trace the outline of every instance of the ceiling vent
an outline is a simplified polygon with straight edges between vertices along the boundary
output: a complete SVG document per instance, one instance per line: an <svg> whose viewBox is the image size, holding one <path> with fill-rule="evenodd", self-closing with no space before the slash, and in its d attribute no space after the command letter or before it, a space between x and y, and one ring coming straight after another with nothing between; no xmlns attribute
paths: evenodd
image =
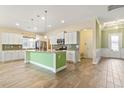
<svg viewBox="0 0 124 93"><path fill-rule="evenodd" d="M109 5L108 7L108 11L112 11L112 10L124 7L124 5Z"/></svg>

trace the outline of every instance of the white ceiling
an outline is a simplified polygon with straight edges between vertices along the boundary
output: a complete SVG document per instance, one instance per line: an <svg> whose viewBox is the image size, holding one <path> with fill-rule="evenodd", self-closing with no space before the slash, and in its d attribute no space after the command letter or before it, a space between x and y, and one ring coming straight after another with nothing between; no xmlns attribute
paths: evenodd
<svg viewBox="0 0 124 93"><path fill-rule="evenodd" d="M44 32L44 23L45 21L40 18L45 15L44 11L45 9L48 11L47 18L47 25L52 25L52 27L48 27L47 29L48 31L60 28L66 27L72 25L77 25L81 24L82 26L84 25L87 27L91 27L92 24L88 23L91 20L96 17L98 17L99 18L101 22L112 21L118 19L123 19L124 17L124 8L116 9L111 11L107 11L107 6L99 5L100 6L96 5L72 5L64 6L57 5L59 6L51 5L47 6L43 5L25 5L20 6L16 5L12 6L6 5L8 6L0 6L0 26L9 27L14 27L22 29L29 31L36 32ZM65 20L65 23L63 24L62 25L61 20ZM17 23L21 24L18 26L16 26L16 22ZM38 18L37 15L40 15L41 17ZM32 22L31 20L33 17L34 21ZM36 27L39 29L34 29Z"/></svg>

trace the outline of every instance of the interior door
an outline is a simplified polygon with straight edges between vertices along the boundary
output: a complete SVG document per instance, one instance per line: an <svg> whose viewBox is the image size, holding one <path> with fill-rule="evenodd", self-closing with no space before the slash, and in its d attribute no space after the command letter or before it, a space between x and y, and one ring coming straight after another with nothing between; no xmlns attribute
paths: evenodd
<svg viewBox="0 0 124 93"><path fill-rule="evenodd" d="M122 47L122 34L120 33L111 33L109 36L109 45L110 53L110 57L115 58L121 58L121 51L120 51Z"/></svg>
<svg viewBox="0 0 124 93"><path fill-rule="evenodd" d="M88 30L84 31L81 31L80 34L80 49L81 59L82 57L83 55L83 58L92 58L92 44L93 46L92 37L92 30Z"/></svg>

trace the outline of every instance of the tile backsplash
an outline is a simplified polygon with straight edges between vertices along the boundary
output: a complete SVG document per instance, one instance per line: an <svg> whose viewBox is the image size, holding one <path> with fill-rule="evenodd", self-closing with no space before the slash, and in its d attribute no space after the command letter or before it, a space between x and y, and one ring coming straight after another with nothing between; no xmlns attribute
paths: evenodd
<svg viewBox="0 0 124 93"><path fill-rule="evenodd" d="M54 50L55 49L59 48L63 46L67 46L67 49L70 50L78 50L79 49L79 45L77 44L70 44L68 45L54 45L52 46Z"/></svg>
<svg viewBox="0 0 124 93"><path fill-rule="evenodd" d="M22 49L22 45L20 44L2 44L2 48L3 52L5 50L21 50Z"/></svg>

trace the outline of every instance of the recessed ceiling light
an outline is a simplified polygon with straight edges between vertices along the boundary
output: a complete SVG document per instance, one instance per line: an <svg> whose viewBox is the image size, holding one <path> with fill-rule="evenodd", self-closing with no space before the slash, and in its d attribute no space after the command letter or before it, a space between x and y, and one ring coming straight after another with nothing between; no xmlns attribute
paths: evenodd
<svg viewBox="0 0 124 93"><path fill-rule="evenodd" d="M17 23L16 22L16 26L19 26L21 24Z"/></svg>
<svg viewBox="0 0 124 93"><path fill-rule="evenodd" d="M118 29L120 27L116 26L115 25L115 29Z"/></svg>
<svg viewBox="0 0 124 93"><path fill-rule="evenodd" d="M61 23L65 23L65 21L63 20L61 20Z"/></svg>
<svg viewBox="0 0 124 93"><path fill-rule="evenodd" d="M37 30L37 27L34 27L34 30Z"/></svg>
<svg viewBox="0 0 124 93"><path fill-rule="evenodd" d="M40 15L37 15L37 17L40 17Z"/></svg>
<svg viewBox="0 0 124 93"><path fill-rule="evenodd" d="M45 17L41 17L42 20L45 20Z"/></svg>
<svg viewBox="0 0 124 93"><path fill-rule="evenodd" d="M47 39L47 36L45 34L44 38Z"/></svg>
<svg viewBox="0 0 124 93"><path fill-rule="evenodd" d="M52 27L52 25L48 25L48 27Z"/></svg>
<svg viewBox="0 0 124 93"><path fill-rule="evenodd" d="M32 19L31 17L31 21L34 21L33 17Z"/></svg>

